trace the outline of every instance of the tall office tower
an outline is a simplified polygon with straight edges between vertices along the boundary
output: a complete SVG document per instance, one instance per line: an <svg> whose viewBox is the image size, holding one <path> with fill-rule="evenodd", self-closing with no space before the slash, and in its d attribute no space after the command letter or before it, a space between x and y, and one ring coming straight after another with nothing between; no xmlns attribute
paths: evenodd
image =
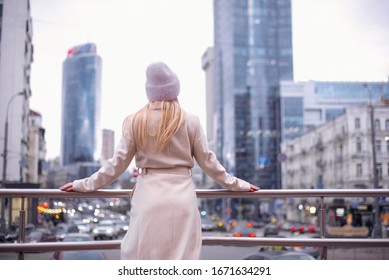
<svg viewBox="0 0 389 280"><path fill-rule="evenodd" d="M61 159L63 167L75 163L88 162L92 162L96 160L96 155L100 155L101 151L98 144L98 140L101 135L99 128L101 85L101 78L102 62L101 57L96 54L96 45L91 43L75 46L68 51L67 57L63 64L62 112L62 130Z"/></svg>
<svg viewBox="0 0 389 280"><path fill-rule="evenodd" d="M214 100L218 100L215 104L214 111L216 122L214 139L216 144L215 151L228 171L266 189L281 188L281 169L277 157L280 150L279 91L279 81L284 80L293 80L293 64L291 10L291 0L214 0Z"/></svg>
<svg viewBox="0 0 389 280"><path fill-rule="evenodd" d="M0 111L0 147L2 156L0 162L0 180L8 182L26 182L27 170L28 148L28 129L29 99L31 95L30 80L31 65L33 60L32 27L32 20L29 0L0 0Z"/></svg>

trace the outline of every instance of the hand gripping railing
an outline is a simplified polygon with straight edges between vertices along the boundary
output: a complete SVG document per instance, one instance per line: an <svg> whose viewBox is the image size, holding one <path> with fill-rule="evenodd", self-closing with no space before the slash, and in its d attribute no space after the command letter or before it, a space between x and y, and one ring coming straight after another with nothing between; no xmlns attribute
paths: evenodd
<svg viewBox="0 0 389 280"><path fill-rule="evenodd" d="M216 189L196 189L197 198L235 198L239 197L252 198L284 198L299 197L320 198L320 239L314 238L299 239L287 238L249 238L211 237L202 237L202 245L221 245L252 246L259 245L312 246L321 246L321 259L327 259L327 247L331 246L348 247L362 246L363 247L389 247L389 239L344 238L326 238L325 221L325 211L324 198L337 197L389 197L389 190L377 189L347 189L295 190L262 190L255 192L234 192ZM0 189L0 197L21 198L20 216L19 225L20 231L18 243L6 244L0 244L0 252L19 252L18 259L24 259L24 252L47 252L61 250L113 249L119 249L121 241L117 241L59 242L35 243L24 243L25 221L25 198L42 198L53 197L72 198L76 197L95 198L104 198L108 197L127 198L131 196L132 190L108 190L106 189L88 193L63 192L58 190L38 189Z"/></svg>

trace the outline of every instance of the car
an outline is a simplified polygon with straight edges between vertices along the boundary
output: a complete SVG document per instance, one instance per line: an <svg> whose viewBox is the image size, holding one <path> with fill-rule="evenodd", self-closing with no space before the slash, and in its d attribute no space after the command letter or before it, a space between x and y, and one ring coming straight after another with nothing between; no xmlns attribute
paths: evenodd
<svg viewBox="0 0 389 280"><path fill-rule="evenodd" d="M285 253L278 255L273 258L276 260L316 260L315 258L310 255L306 253L300 252L285 252Z"/></svg>
<svg viewBox="0 0 389 280"><path fill-rule="evenodd" d="M82 221L84 220L78 219L74 219L72 222L76 225L77 225L79 232L84 233L91 233L92 229L89 223Z"/></svg>
<svg viewBox="0 0 389 280"><path fill-rule="evenodd" d="M252 226L252 223L248 223L246 224L241 224L234 227L232 232L234 237L257 237L256 232Z"/></svg>
<svg viewBox="0 0 389 280"><path fill-rule="evenodd" d="M118 228L118 234L121 235L125 235L129 227L129 221L127 220L119 220L115 221L116 225Z"/></svg>
<svg viewBox="0 0 389 280"><path fill-rule="evenodd" d="M77 251L60 251L54 252L54 253L51 258L51 260L107 260L107 257L104 252L97 250L81 250Z"/></svg>
<svg viewBox="0 0 389 280"><path fill-rule="evenodd" d="M265 253L257 252L256 253L249 255L243 258L243 260L272 260L275 258L270 254Z"/></svg>
<svg viewBox="0 0 389 280"><path fill-rule="evenodd" d="M276 236L278 235L280 231L279 227L275 224L272 223L270 224L265 225L263 235L264 237L271 236Z"/></svg>
<svg viewBox="0 0 389 280"><path fill-rule="evenodd" d="M297 223L295 224L290 227L290 231L293 233L297 232L301 233L305 233L306 231L306 227L305 225L300 223Z"/></svg>
<svg viewBox="0 0 389 280"><path fill-rule="evenodd" d="M59 223L61 224L57 224L55 228L55 234L58 240L61 241L64 239L67 234L72 233L78 233L79 231L79 229L77 225L73 224Z"/></svg>
<svg viewBox="0 0 389 280"><path fill-rule="evenodd" d="M313 223L309 225L307 229L308 232L311 233L316 233L320 232L320 227L316 224Z"/></svg>
<svg viewBox="0 0 389 280"><path fill-rule="evenodd" d="M293 249L295 252L306 253L317 259L320 257L321 250L319 246L303 246L297 245L299 246L293 246ZM295 233L292 237L298 239L298 238L302 239L307 238L320 238L320 236L318 235L308 236L304 234Z"/></svg>
<svg viewBox="0 0 389 280"><path fill-rule="evenodd" d="M310 255L305 253L295 252L291 252L287 250L286 251L282 250L278 251L258 252L257 252L247 256L242 259L245 260L316 260L315 258Z"/></svg>
<svg viewBox="0 0 389 280"><path fill-rule="evenodd" d="M5 236L7 242L15 242L18 240L19 236L19 227L15 227L17 228L12 232L7 233ZM35 225L30 223L26 223L24 227L25 236L27 236L31 231L35 229Z"/></svg>
<svg viewBox="0 0 389 280"><path fill-rule="evenodd" d="M212 231L216 229L216 222L214 221L210 218L203 218L202 217L201 222L202 231Z"/></svg>
<svg viewBox="0 0 389 280"><path fill-rule="evenodd" d="M32 231L26 236L25 241L27 243L47 242L54 242L58 241L56 235L46 228L37 228Z"/></svg>
<svg viewBox="0 0 389 280"><path fill-rule="evenodd" d="M66 235L62 241L65 242L75 242L88 241L92 241L94 240L90 234L80 233L70 233Z"/></svg>
<svg viewBox="0 0 389 280"><path fill-rule="evenodd" d="M1 232L0 233L0 241L1 243L5 243L6 241L6 234Z"/></svg>
<svg viewBox="0 0 389 280"><path fill-rule="evenodd" d="M116 224L113 220L101 220L93 230L92 235L95 240L108 238L109 239L117 239L119 234L119 230L117 225Z"/></svg>
<svg viewBox="0 0 389 280"><path fill-rule="evenodd" d="M259 251L268 251L270 250L275 251L279 251L279 250L298 253L305 253L310 255L316 259L319 259L321 251L319 246L306 246L296 245L294 246L268 246L260 247ZM306 238L310 238L310 237L304 234L298 233L300 232L296 232L290 237L293 238L299 239ZM286 238L286 236L280 235L276 236L278 238ZM311 238L319 238L319 236L314 234Z"/></svg>

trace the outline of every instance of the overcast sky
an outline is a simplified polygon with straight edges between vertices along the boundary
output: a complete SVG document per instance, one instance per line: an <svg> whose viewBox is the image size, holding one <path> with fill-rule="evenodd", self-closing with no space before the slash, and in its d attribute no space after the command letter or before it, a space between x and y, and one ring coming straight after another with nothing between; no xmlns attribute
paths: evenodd
<svg viewBox="0 0 389 280"><path fill-rule="evenodd" d="M205 127L205 75L201 67L201 57L208 46L213 46L213 0L30 0L33 22L34 61L32 65L31 84L33 94L30 103L30 108L41 113L46 131L47 151L47 158L51 159L60 155L61 123L62 65L66 57L68 48L91 41L97 45L97 52L102 58L102 80L101 127L115 130L115 143L119 140L122 121L127 115L142 107L147 101L144 89L145 77L145 70L148 64L155 61L165 61L179 76L181 84L180 102L185 109L198 115ZM294 76L296 81L316 80L321 81L386 81L389 74L389 18L387 14L389 7L389 0L292 0L293 45L294 57Z"/></svg>

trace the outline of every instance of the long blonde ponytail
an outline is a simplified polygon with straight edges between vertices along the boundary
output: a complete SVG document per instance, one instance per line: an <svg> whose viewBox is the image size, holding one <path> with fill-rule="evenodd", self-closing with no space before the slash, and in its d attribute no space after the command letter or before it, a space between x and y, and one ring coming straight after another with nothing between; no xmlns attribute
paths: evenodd
<svg viewBox="0 0 389 280"><path fill-rule="evenodd" d="M168 101L161 101L160 104L161 116L158 124L155 126L151 120L152 116L152 110L153 102L149 103L135 114L132 124L132 134L139 148L144 149L151 136L156 138L156 146L158 150L164 149L183 122L185 118L185 111L181 107L177 99ZM125 126L123 126L124 130Z"/></svg>

